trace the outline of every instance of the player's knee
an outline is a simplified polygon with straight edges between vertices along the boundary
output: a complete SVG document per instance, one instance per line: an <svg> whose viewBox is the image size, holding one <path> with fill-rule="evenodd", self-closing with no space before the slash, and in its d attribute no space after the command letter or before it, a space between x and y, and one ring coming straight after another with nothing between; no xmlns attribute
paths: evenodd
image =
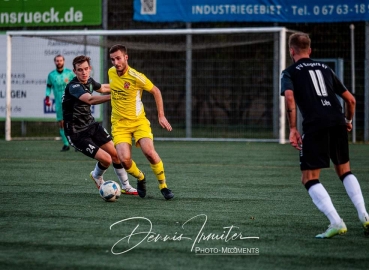
<svg viewBox="0 0 369 270"><path fill-rule="evenodd" d="M108 168L112 163L112 159L110 155L104 155L103 157L99 159L100 163L105 167Z"/></svg>
<svg viewBox="0 0 369 270"><path fill-rule="evenodd" d="M117 157L119 156L115 156L113 157L112 155L112 162L116 164L120 164L121 162L119 158Z"/></svg>
<svg viewBox="0 0 369 270"><path fill-rule="evenodd" d="M121 158L120 161L125 169L130 168L132 164L131 158Z"/></svg>
<svg viewBox="0 0 369 270"><path fill-rule="evenodd" d="M144 154L145 156L151 164L155 164L159 162L160 160L160 158L156 151L153 149L150 150L145 152Z"/></svg>
<svg viewBox="0 0 369 270"><path fill-rule="evenodd" d="M120 160L116 152L115 153L111 153L110 155L113 162L113 163L117 164L120 163Z"/></svg>

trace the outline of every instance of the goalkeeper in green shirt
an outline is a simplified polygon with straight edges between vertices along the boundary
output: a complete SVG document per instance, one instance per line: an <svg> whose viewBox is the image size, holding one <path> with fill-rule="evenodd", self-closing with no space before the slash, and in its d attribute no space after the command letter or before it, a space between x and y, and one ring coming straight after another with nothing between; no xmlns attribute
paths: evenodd
<svg viewBox="0 0 369 270"><path fill-rule="evenodd" d="M54 61L56 69L50 72L47 78L46 96L45 101L45 105L49 107L53 105L52 100L51 102L50 96L51 92L53 92L55 108L56 116L57 121L59 125L59 132L63 142L63 146L61 150L62 152L67 151L70 149L68 141L64 133L64 124L62 112L62 99L66 85L75 77L74 71L64 68L64 64L65 60L62 55L58 55L54 57Z"/></svg>

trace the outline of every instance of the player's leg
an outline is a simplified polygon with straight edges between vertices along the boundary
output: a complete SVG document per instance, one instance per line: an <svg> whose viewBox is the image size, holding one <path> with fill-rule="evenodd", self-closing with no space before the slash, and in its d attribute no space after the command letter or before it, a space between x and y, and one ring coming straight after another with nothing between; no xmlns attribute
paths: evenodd
<svg viewBox="0 0 369 270"><path fill-rule="evenodd" d="M172 192L167 186L165 174L164 167L163 163L160 157L154 148L153 137L149 121L147 120L142 122L134 134L135 140L140 147L143 153L150 163L150 166L159 183L159 188L162 194L166 200L172 199L175 196Z"/></svg>
<svg viewBox="0 0 369 270"><path fill-rule="evenodd" d="M104 183L103 176L106 171L112 163L112 158L110 154L102 147L109 142L111 142L111 136L99 123L95 123L90 125L88 129L80 133L81 141L82 141L81 145L76 146L83 150L79 150L84 154L98 161L95 166L94 170L90 174L91 179L95 181L97 188L98 188Z"/></svg>
<svg viewBox="0 0 369 270"><path fill-rule="evenodd" d="M70 149L68 139L66 137L64 130L64 122L62 118L62 112L59 108L56 113L57 113L57 119L59 127L59 133L61 137L63 144L63 146L61 150L63 152L68 151Z"/></svg>
<svg viewBox="0 0 369 270"><path fill-rule="evenodd" d="M319 182L320 173L320 169L329 167L329 147L328 149L329 141L327 130L322 130L314 133L304 134L303 139L303 148L300 152L300 166L302 173L302 183L307 190L315 206L330 220L330 225L324 233L316 235L317 238L329 238L335 235L345 233L347 230L346 226L340 217L335 208L328 193L323 185Z"/></svg>
<svg viewBox="0 0 369 270"><path fill-rule="evenodd" d="M338 165L335 165L335 169L344 186L347 193L355 207L358 213L359 218L362 222L365 217L368 217L368 214L365 207L365 204L360 185L355 175L350 171L350 166L348 161L347 163ZM369 218L368 219L368 226L369 224Z"/></svg>
<svg viewBox="0 0 369 270"><path fill-rule="evenodd" d="M168 189L165 175L164 166L162 161L155 149L151 138L142 138L139 140L139 144L143 153L146 157L150 163L150 166L153 172L156 177L159 184L159 188L162 194L166 200L171 200L174 196L174 195L170 189Z"/></svg>
<svg viewBox="0 0 369 270"><path fill-rule="evenodd" d="M121 184L122 188L122 194L131 195L138 195L137 190L132 187L129 182L127 173L120 161L116 150L112 141L110 141L101 146L101 148L105 151L111 156L114 169L115 173L117 176Z"/></svg>
<svg viewBox="0 0 369 270"><path fill-rule="evenodd" d="M366 209L365 204L360 185L356 177L350 170L349 162L339 165L335 165L336 171L344 186L347 193L355 207L357 211L359 219L363 226L365 235L369 236L369 215Z"/></svg>
<svg viewBox="0 0 369 270"><path fill-rule="evenodd" d="M137 192L140 197L143 198L146 196L146 182L145 175L137 166L134 160L132 160L131 155L131 144L126 142L121 142L115 146L118 154L118 156L124 168L127 172L128 173L134 177L137 178Z"/></svg>
<svg viewBox="0 0 369 270"><path fill-rule="evenodd" d="M89 157L98 161L95 166L94 170L90 172L90 177L96 185L98 189L104 182L103 175L110 165L111 165L112 161L110 154L100 147L111 140L110 135L106 136L105 131L100 138L102 139L96 139L96 135L100 124L96 123L90 126L86 130L76 133L70 133L66 134L70 145L80 152Z"/></svg>
<svg viewBox="0 0 369 270"><path fill-rule="evenodd" d="M316 235L316 238L329 238L335 235L345 233L347 230L346 226L343 221L340 217L335 208L328 193L324 187L319 181L320 169L313 170L308 170L302 171L302 182L307 190L312 200L315 205L330 221L330 225L324 233Z"/></svg>
<svg viewBox="0 0 369 270"><path fill-rule="evenodd" d="M166 188L167 188L167 186L165 178L164 166L162 161L155 149L154 146L153 142L151 138L142 138L139 140L139 144L143 153L149 162L150 166L156 177L159 183L159 189Z"/></svg>
<svg viewBox="0 0 369 270"><path fill-rule="evenodd" d="M92 135L95 127L90 127L89 129L81 132L75 133L67 134L67 137L71 146L72 146L77 150L87 156L98 161L95 166L94 170L90 172L90 177L94 182L98 189L104 182L103 175L112 162L111 156L92 140Z"/></svg>
<svg viewBox="0 0 369 270"><path fill-rule="evenodd" d="M349 158L349 154L348 137L347 133L346 126L340 126L332 130L331 139L331 157L335 167L335 171L341 180L344 186L347 193L355 207L357 211L359 219L363 225L365 234L369 235L369 216L365 206L365 204L360 185L355 175L351 172Z"/></svg>
<svg viewBox="0 0 369 270"><path fill-rule="evenodd" d="M112 132L113 142L115 146L117 153L119 159L127 173L140 180L144 179L144 175L138 168L136 164L132 159L131 155L132 139L132 135L136 127L131 127L128 122L121 121L117 120L112 120Z"/></svg>
<svg viewBox="0 0 369 270"><path fill-rule="evenodd" d="M59 101L56 99L55 101L56 119L58 123L59 129L59 133L61 137L63 144L63 146L61 150L63 152L67 151L70 149L68 139L67 139L64 131L64 127L63 114L61 100Z"/></svg>
<svg viewBox="0 0 369 270"><path fill-rule="evenodd" d="M112 120L112 129L113 141L120 161L126 171L131 175L137 179L137 189L138 195L142 198L146 196L146 185L145 174L138 168L136 164L132 159L131 155L132 141L132 135L136 129L135 125L131 126L131 122L127 121Z"/></svg>
<svg viewBox="0 0 369 270"><path fill-rule="evenodd" d="M137 167L137 165L133 159L132 161L131 154L131 146L129 143L121 142L115 146L116 148L119 159L127 173L140 180L144 180L144 175L142 171Z"/></svg>

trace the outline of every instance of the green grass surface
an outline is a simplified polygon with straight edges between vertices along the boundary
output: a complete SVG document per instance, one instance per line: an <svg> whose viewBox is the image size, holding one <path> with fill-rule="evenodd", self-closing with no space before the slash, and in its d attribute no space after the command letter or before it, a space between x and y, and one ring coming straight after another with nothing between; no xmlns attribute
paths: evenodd
<svg viewBox="0 0 369 270"><path fill-rule="evenodd" d="M52 141L0 141L0 174L1 178L0 201L0 269L225 269L369 269L369 238L364 237L356 212L333 168L322 170L321 180L330 194L334 204L348 227L348 234L327 240L318 240L313 236L324 231L329 222L314 206L304 187L300 183L298 152L288 145L268 143L180 142L155 142L156 148L164 162L168 184L175 194L175 199L166 202L160 193L155 179L148 164L139 149L133 149L133 157L140 168L146 172L148 193L145 199L134 196L123 196L115 203L106 203L99 196L95 186L89 178L89 173L94 167L95 161L73 151L60 153L61 143ZM369 145L350 145L352 170L360 181L367 207L369 200L368 164L369 156ZM201 231L207 236L223 236L230 226L234 226L231 231L243 237L260 237L256 239L203 240L195 242L196 237ZM222 249L236 250L232 248L258 250L257 255L223 254ZM113 169L109 168L104 178L117 181ZM196 249L218 249L218 253L196 253ZM133 232L138 224L137 235L119 241ZM147 238L150 228L148 220L152 223L151 233L156 239ZM158 235L177 239L164 241ZM113 250L117 255L112 254L112 246L118 242ZM130 177L131 182L135 187L135 180ZM137 244L132 250L122 253ZM119 222L129 218L133 220Z"/></svg>

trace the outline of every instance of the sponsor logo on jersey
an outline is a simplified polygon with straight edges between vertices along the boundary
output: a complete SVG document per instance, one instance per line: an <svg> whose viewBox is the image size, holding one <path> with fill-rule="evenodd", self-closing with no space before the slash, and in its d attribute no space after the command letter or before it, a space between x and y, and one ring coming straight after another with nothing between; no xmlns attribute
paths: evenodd
<svg viewBox="0 0 369 270"><path fill-rule="evenodd" d="M331 103L327 100L321 100L322 105L325 106L331 106Z"/></svg>
<svg viewBox="0 0 369 270"><path fill-rule="evenodd" d="M71 87L74 88L81 86L80 85L80 84L76 84Z"/></svg>

